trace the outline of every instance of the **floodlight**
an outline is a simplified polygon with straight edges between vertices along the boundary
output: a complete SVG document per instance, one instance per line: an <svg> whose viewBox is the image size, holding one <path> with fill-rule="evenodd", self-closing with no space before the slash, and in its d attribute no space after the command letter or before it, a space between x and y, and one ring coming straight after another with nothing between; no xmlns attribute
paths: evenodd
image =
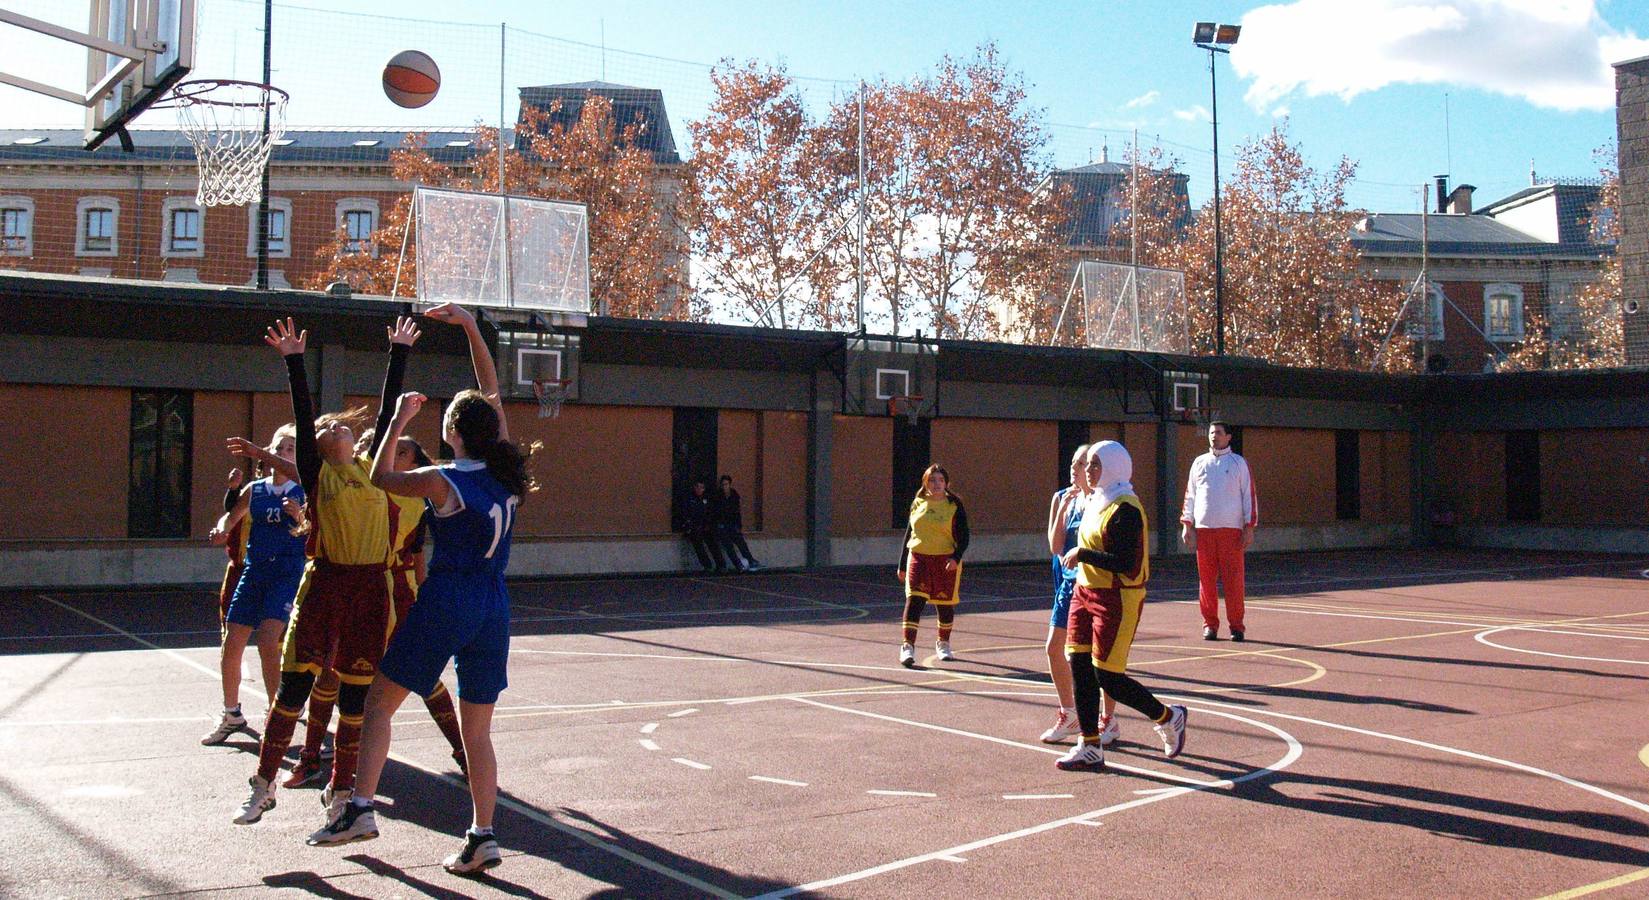
<svg viewBox="0 0 1649 900"><path fill-rule="evenodd" d="M1193 39L1194 43L1208 43L1214 39L1216 32L1216 24L1212 22L1199 22L1195 24Z"/></svg>
<svg viewBox="0 0 1649 900"><path fill-rule="evenodd" d="M1220 24L1214 38L1214 42L1218 44L1227 45L1235 44L1238 40L1241 30L1241 26Z"/></svg>

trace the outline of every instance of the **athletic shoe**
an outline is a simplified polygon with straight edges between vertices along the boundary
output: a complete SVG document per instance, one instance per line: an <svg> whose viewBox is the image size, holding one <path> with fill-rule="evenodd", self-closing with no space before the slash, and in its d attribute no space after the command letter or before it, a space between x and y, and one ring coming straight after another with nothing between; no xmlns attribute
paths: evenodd
<svg viewBox="0 0 1649 900"><path fill-rule="evenodd" d="M320 796L321 805L327 810L327 820L330 821L338 816L353 795L352 788L335 789L330 786L324 788Z"/></svg>
<svg viewBox="0 0 1649 900"><path fill-rule="evenodd" d="M1104 754L1101 745L1078 742L1067 754L1056 761L1056 767L1065 771L1101 771L1105 769Z"/></svg>
<svg viewBox="0 0 1649 900"><path fill-rule="evenodd" d="M765 567L759 563L752 560L746 567L746 572L755 572L762 571Z"/></svg>
<svg viewBox="0 0 1649 900"><path fill-rule="evenodd" d="M1114 716L1102 716L1100 722L1101 728L1099 739L1102 747L1109 747L1120 737L1120 728Z"/></svg>
<svg viewBox="0 0 1649 900"><path fill-rule="evenodd" d="M346 801L339 812L326 826L310 835L305 842L311 846L331 846L373 839L379 836L373 807L356 805Z"/></svg>
<svg viewBox="0 0 1649 900"><path fill-rule="evenodd" d="M248 781L251 789L248 799L241 805L239 813L233 820L234 824L241 825L253 824L259 821L264 813L276 806L275 787L272 782L254 774Z"/></svg>
<svg viewBox="0 0 1649 900"><path fill-rule="evenodd" d="M1203 640L1214 641L1218 640L1218 632L1217 628L1209 626L1205 626L1202 633Z"/></svg>
<svg viewBox="0 0 1649 900"><path fill-rule="evenodd" d="M1230 635L1231 640L1234 642L1245 642L1245 632L1241 630L1232 629Z"/></svg>
<svg viewBox="0 0 1649 900"><path fill-rule="evenodd" d="M282 783L282 787L290 789L306 786L319 780L324 776L330 776L330 766L323 766L319 759L301 755L298 761L293 767L290 774Z"/></svg>
<svg viewBox="0 0 1649 900"><path fill-rule="evenodd" d="M1171 716L1163 723L1152 726L1162 739L1165 756L1170 759L1179 756L1184 745L1188 711L1183 705L1169 705L1168 709Z"/></svg>
<svg viewBox="0 0 1649 900"><path fill-rule="evenodd" d="M219 723L215 729L201 738L200 743L204 746L211 746L223 743L230 736L238 732L248 730L248 721L238 709L232 710L225 710L221 715Z"/></svg>
<svg viewBox="0 0 1649 900"><path fill-rule="evenodd" d="M941 661L954 661L956 657L948 640L938 640L935 644L935 650L938 657Z"/></svg>
<svg viewBox="0 0 1649 900"><path fill-rule="evenodd" d="M494 835L481 835L466 830L464 845L460 851L443 859L443 867L450 873L463 875L477 874L501 864L501 854Z"/></svg>
<svg viewBox="0 0 1649 900"><path fill-rule="evenodd" d="M325 761L329 761L333 759L335 754L334 741L331 732L324 732L319 753L319 759Z"/></svg>
<svg viewBox="0 0 1649 900"><path fill-rule="evenodd" d="M899 660L901 665L907 668L915 668L915 658L914 647L910 642L902 643L899 653Z"/></svg>
<svg viewBox="0 0 1649 900"><path fill-rule="evenodd" d="M1045 743L1057 743L1075 735L1079 735L1081 730L1080 724L1074 712L1062 709L1057 713L1055 722L1052 727L1042 733L1040 740Z"/></svg>

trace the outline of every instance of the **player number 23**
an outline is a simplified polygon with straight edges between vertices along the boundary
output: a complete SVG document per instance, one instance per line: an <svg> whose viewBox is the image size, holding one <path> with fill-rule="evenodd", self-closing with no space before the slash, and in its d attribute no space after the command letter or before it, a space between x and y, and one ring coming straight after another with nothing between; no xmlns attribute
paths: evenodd
<svg viewBox="0 0 1649 900"><path fill-rule="evenodd" d="M484 557L488 559L492 558L502 538L512 527L514 514L519 501L516 497L511 497L505 505L493 504L488 514L493 523L494 531L492 540Z"/></svg>

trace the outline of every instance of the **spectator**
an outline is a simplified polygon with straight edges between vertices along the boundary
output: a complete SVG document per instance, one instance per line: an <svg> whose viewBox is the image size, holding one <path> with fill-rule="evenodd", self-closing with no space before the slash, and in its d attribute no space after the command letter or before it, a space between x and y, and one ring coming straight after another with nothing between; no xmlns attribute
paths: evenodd
<svg viewBox="0 0 1649 900"><path fill-rule="evenodd" d="M1232 641L1245 641L1244 603L1245 599L1244 551L1251 545L1258 516L1257 499L1247 462L1230 448L1232 436L1226 422L1212 421L1208 433L1210 451L1196 458L1190 467L1182 513L1182 541L1196 553L1199 578L1199 604L1205 626L1203 632L1204 640L1218 640L1219 625L1219 600L1215 585L1223 587Z"/></svg>
<svg viewBox="0 0 1649 900"><path fill-rule="evenodd" d="M762 567L753 556L742 534L742 518L741 497L733 485L733 478L728 475L722 475L719 481L719 491L713 502L713 514L715 537L731 566L744 571L759 571Z"/></svg>
<svg viewBox="0 0 1649 900"><path fill-rule="evenodd" d="M706 493L705 483L700 479L692 484L692 494L685 499L683 507L683 534L692 546L705 572L724 572L730 570L715 535L714 512L711 499Z"/></svg>

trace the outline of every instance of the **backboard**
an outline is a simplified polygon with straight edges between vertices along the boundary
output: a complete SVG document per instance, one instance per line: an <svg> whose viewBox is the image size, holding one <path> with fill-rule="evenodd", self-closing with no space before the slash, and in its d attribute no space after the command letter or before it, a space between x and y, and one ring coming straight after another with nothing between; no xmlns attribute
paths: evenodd
<svg viewBox="0 0 1649 900"><path fill-rule="evenodd" d="M418 301L425 303L456 302L521 310L538 310L587 315L590 307L586 210L582 204L457 190L417 187L414 192L414 224Z"/></svg>
<svg viewBox="0 0 1649 900"><path fill-rule="evenodd" d="M122 134L126 125L167 93L194 65L196 0L87 0L88 17L84 32L62 17L73 16L77 3L65 2L53 8L55 22L0 8L0 30L20 29L84 49L86 62L83 85L63 80L55 84L40 80L47 68L32 68L30 58L41 54L18 51L0 59L0 82L86 107L85 148L94 149L112 135Z"/></svg>

